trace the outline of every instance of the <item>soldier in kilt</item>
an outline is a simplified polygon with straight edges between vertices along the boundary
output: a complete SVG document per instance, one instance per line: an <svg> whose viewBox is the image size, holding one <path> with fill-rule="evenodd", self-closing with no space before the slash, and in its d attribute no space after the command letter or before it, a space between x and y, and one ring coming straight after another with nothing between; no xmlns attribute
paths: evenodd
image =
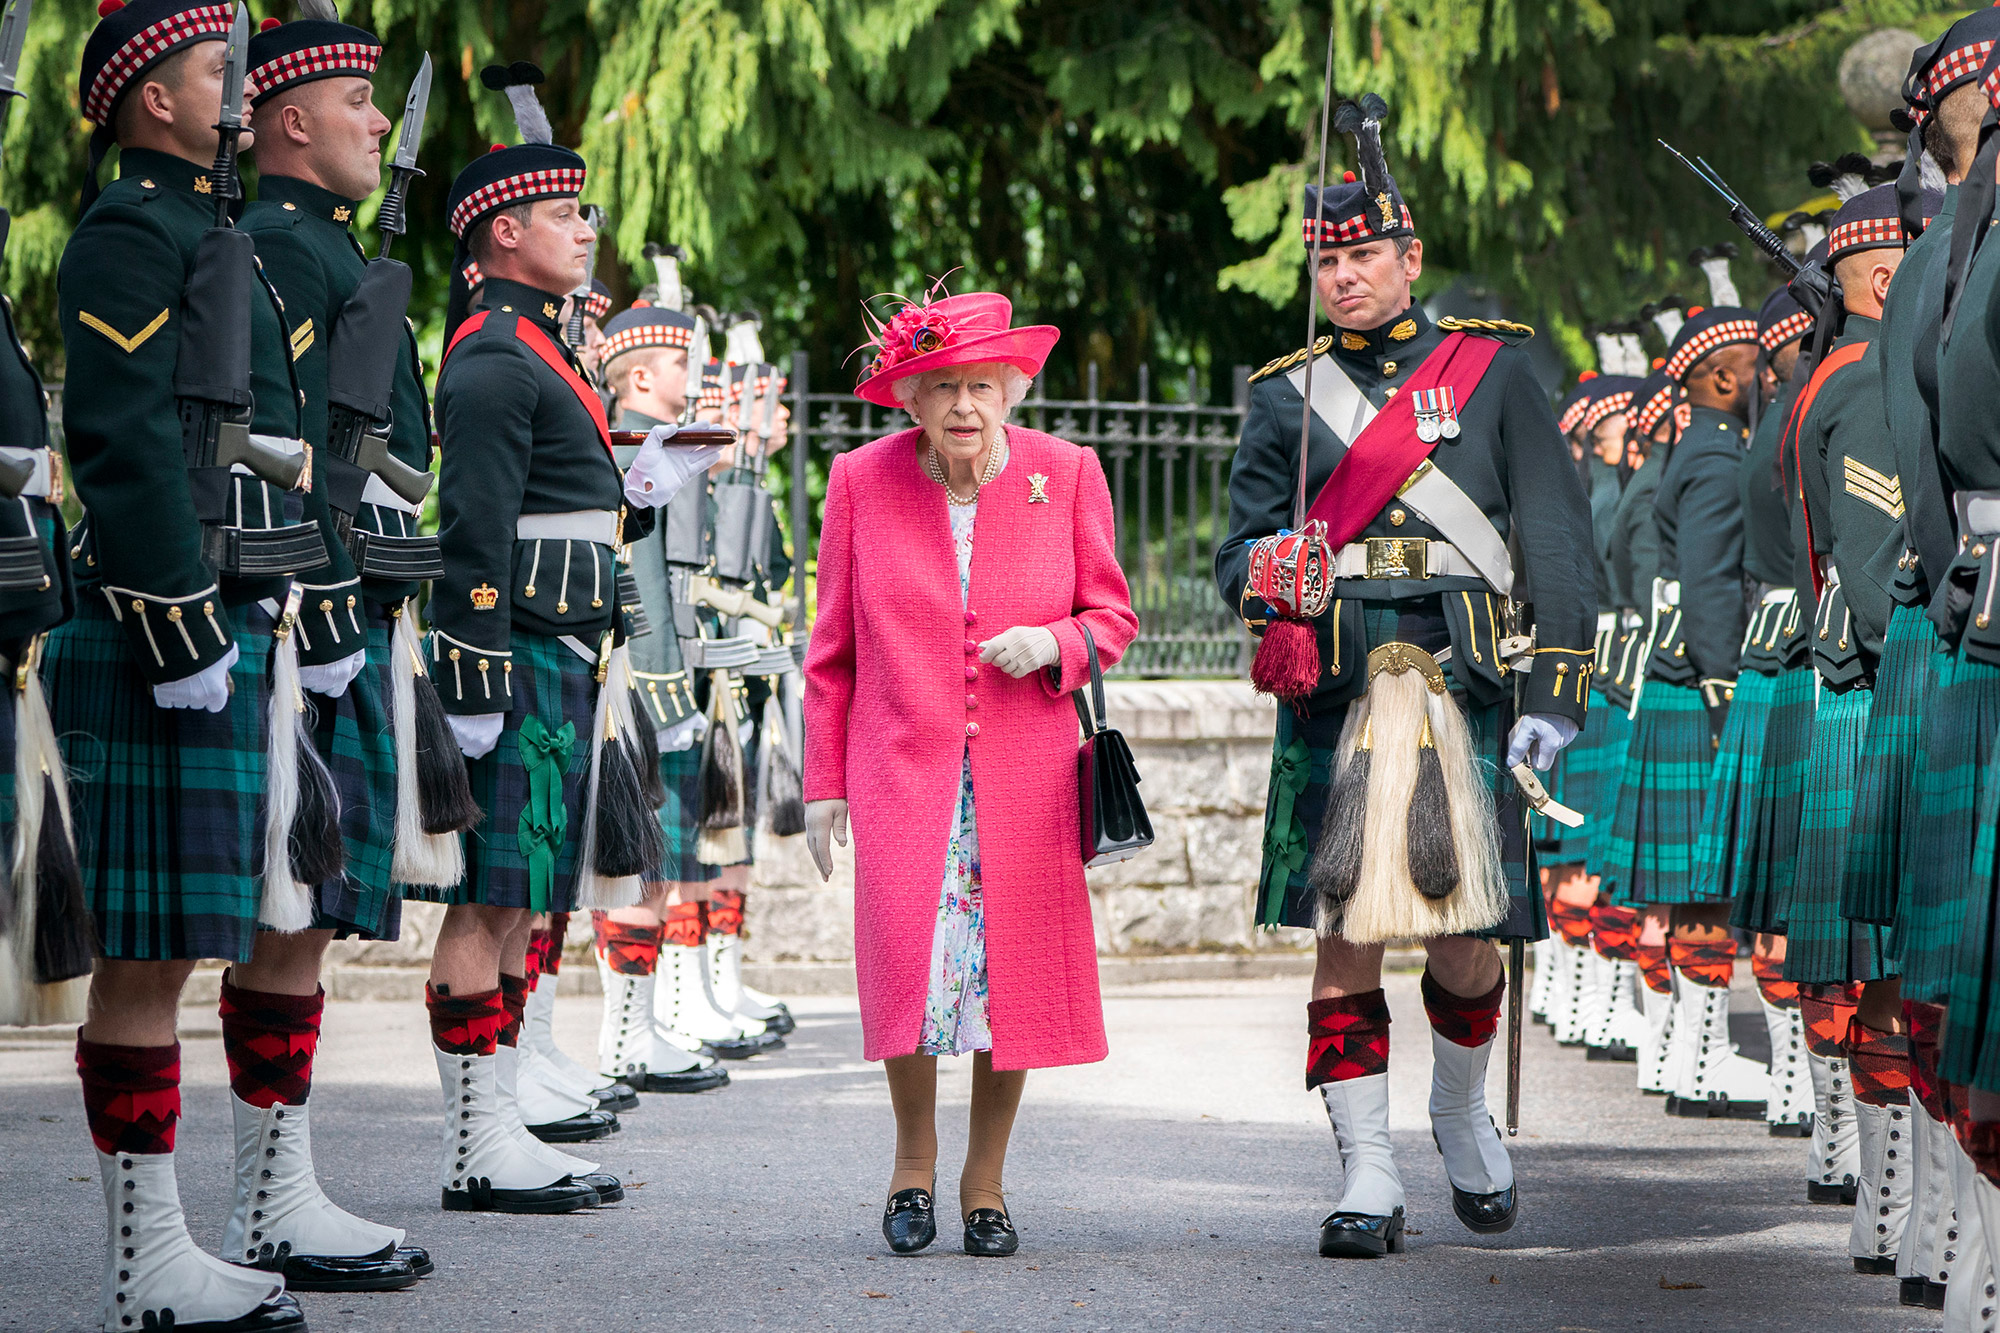
<svg viewBox="0 0 2000 1333"><path fill-rule="evenodd" d="M631 574L649 632L632 641L632 665L639 694L657 735L657 764L665 800L657 815L665 840L665 862L648 873L644 900L636 906L592 913L604 1002L598 1068L644 1092L696 1092L727 1085L728 1075L711 1052L676 1044L655 1019L662 943L668 910L683 902L698 902L720 870L702 864L695 853L700 831L700 738L705 725L684 661L676 628L675 571L665 558L666 523L630 546ZM698 321L680 310L647 305L623 311L609 321L602 346L607 385L616 398L618 430L647 431L681 422L687 409L689 360ZM705 501L705 486L695 482L676 501ZM621 463L636 448L618 446Z"/></svg>
<svg viewBox="0 0 2000 1333"><path fill-rule="evenodd" d="M1741 482L1750 396L1754 389L1758 326L1755 313L1736 306L1713 306L1684 321L1670 347L1664 371L1686 391L1688 411L1662 477L1655 508L1661 543L1661 569L1653 600L1656 629L1621 783L1614 835L1619 851L1631 846L1629 866L1620 865L1621 891L1628 901L1672 908L1671 958L1676 974L1678 1007L1667 1054L1670 1113L1758 1115L1766 1111L1767 1069L1739 1056L1727 1035L1728 992L1735 955L1726 899L1700 887L1694 855L1711 771L1729 719L1747 618L1742 592L1744 521Z"/></svg>
<svg viewBox="0 0 2000 1333"><path fill-rule="evenodd" d="M1522 799L1504 770L1530 758L1544 770L1576 733L1586 708L1594 621L1587 498L1546 398L1515 341L1519 326L1434 324L1409 295L1424 255L1380 151L1380 99L1344 105L1337 123L1357 138L1361 178L1307 193L1307 255L1319 257L1313 292L1333 324L1326 338L1270 364L1257 376L1231 474L1231 527L1215 558L1219 590L1264 637L1254 675L1289 701L1278 713L1258 904L1260 922L1318 928L1318 963L1308 1017L1307 1087L1319 1089L1340 1146L1346 1181L1341 1201L1321 1225L1320 1254L1370 1257L1403 1248L1404 1194L1389 1145L1387 1082L1389 1015L1379 983L1383 939L1422 937L1429 958L1423 989L1434 1058L1430 1113L1460 1222L1480 1233L1511 1228L1515 1214L1514 1170L1484 1104L1485 1075L1505 986L1489 937L1539 938L1545 927ZM1252 570L1268 570L1279 529L1295 529L1302 432L1309 430L1306 481L1313 522L1325 522L1330 598L1269 620L1260 603L1279 593ZM1536 593L1536 648L1512 654L1506 618L1516 571L1492 559L1512 535ZM1329 482L1346 460L1379 457L1381 478L1418 479L1380 496ZM1399 850L1361 851L1368 809L1391 811L1386 829L1419 826L1419 837ZM1423 899L1411 877L1443 861L1461 877L1440 898ZM1445 379L1462 354L1484 368L1469 386ZM1377 786L1415 761L1415 788ZM1411 800L1439 801L1434 819L1409 818ZM1433 470L1451 485L1424 492Z"/></svg>
<svg viewBox="0 0 2000 1333"><path fill-rule="evenodd" d="M453 889L411 888L412 895L450 903L434 954L428 1006L447 1117L441 1167L442 1201L447 1210L559 1213L623 1197L619 1181L541 1140L582 1141L611 1132L617 1120L585 1099L526 1101L531 1088L515 1082L533 916L635 902L648 852L625 688L611 678L622 670L614 552L651 528L650 507L667 499L686 475L658 439L648 444L621 483L600 400L559 335L564 296L585 280L594 233L580 213L584 160L549 142L548 123L532 92L541 72L524 63L483 72L487 86L507 91L527 142L484 155L459 173L448 198L449 223L460 244L437 398L441 456L439 507L443 569L432 600L431 669L485 821L467 837L465 881ZM465 259L478 261L485 309L468 316ZM517 1094L533 1134L509 1128ZM532 1105L546 1105L557 1119L536 1119Z"/></svg>
<svg viewBox="0 0 2000 1333"><path fill-rule="evenodd" d="M218 179L218 122L244 71L247 25L231 37L229 8L136 0L107 10L83 50L79 101L94 130L84 215L62 258L60 314L71 382L91 389L65 395L65 426L84 517L70 549L80 605L49 645L52 712L76 781L75 820L83 877L102 952L76 1054L111 1230L101 1316L107 1329L173 1324L220 1329L304 1327L282 1276L288 1251L266 1249L255 1217L234 1216L225 1236L228 1265L198 1250L184 1228L174 1177L175 1126L180 1112L176 1003L196 959L251 962L261 922L294 931L312 919L306 851L339 844L329 811L298 800L318 774L294 701L317 657L302 652L295 575L342 578L347 558L331 539L323 477L310 470L289 328L276 293L251 277L247 310L225 310L251 257L216 209L236 188L233 171ZM233 1093L248 1100L301 1103L319 1020L319 996L224 989L223 1022ZM401 1234L384 1228L370 1255L352 1261L337 1246L324 1264L353 1267L361 1285L408 1285L416 1273L394 1247ZM247 450L227 457L184 429L254 402ZM248 385L220 365L191 375L176 364L219 352L225 327L247 338ZM279 1130L288 1168L310 1161L303 1134ZM115 142L121 177L100 194L94 171ZM216 399L175 397L178 380L202 383Z"/></svg>

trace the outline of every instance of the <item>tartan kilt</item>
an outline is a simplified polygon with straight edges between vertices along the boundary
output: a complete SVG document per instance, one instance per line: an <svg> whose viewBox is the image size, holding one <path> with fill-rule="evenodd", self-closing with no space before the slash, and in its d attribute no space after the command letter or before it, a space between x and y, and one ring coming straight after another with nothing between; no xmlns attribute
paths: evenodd
<svg viewBox="0 0 2000 1333"><path fill-rule="evenodd" d="M1871 690L1858 688L1841 693L1824 693L1813 719L1810 759L1803 803L1796 871L1783 922L1787 939L1784 979L1819 984L1877 980L1889 975L1882 952L1884 930L1851 922L1839 913L1845 845L1856 791L1858 763L1871 709Z"/></svg>
<svg viewBox="0 0 2000 1333"><path fill-rule="evenodd" d="M1347 708L1303 719L1290 707L1279 704L1257 899L1257 925L1314 929L1316 894L1306 878L1321 833L1334 759ZM1510 699L1484 706L1472 703L1456 685L1452 661L1441 664L1469 729L1472 755L1486 775L1495 799L1502 868L1510 900L1507 918L1480 936L1495 939L1539 939L1547 936L1546 916L1528 824L1526 801L1501 761L1514 709ZM1363 627L1370 647L1400 639L1433 652L1445 647L1441 614L1422 614L1436 599L1411 599L1401 602L1364 602Z"/></svg>
<svg viewBox="0 0 2000 1333"><path fill-rule="evenodd" d="M494 750L480 759L466 761L473 799L485 813L482 821L465 835L467 873L461 884L449 888L405 886L407 898L451 904L472 903L545 912L576 911L576 858L583 836L596 695L595 667L557 638L516 629L512 635L511 689L514 701ZM521 827L530 810L530 778L520 752L520 723L532 714L553 734L569 724L575 734L561 789L567 824L556 852L554 880L546 899L538 900L531 889L529 863L520 846Z"/></svg>
<svg viewBox="0 0 2000 1333"><path fill-rule="evenodd" d="M231 697L222 712L159 708L124 634L99 592L79 596L75 616L50 634L45 675L53 723L70 773L73 823L86 895L103 957L131 961L200 960L248 961L254 944L260 900L262 794L265 788L269 671L275 619L256 602L229 607L240 659L230 671Z"/></svg>
<svg viewBox="0 0 2000 1333"><path fill-rule="evenodd" d="M347 860L345 876L317 886L314 928L333 930L338 938L396 939L400 932L401 896L391 879L397 805L397 767L390 709L392 653L389 606L363 601L367 632L367 665L337 700L308 692L307 703L314 711L313 742L329 769L341 802L341 825Z"/></svg>
<svg viewBox="0 0 2000 1333"><path fill-rule="evenodd" d="M1903 998L1932 1005L1946 1003L1956 941L1965 930L1976 845L1992 744L2000 725L2000 668L1956 655L1939 655L1936 687L1925 708L1920 728L1913 828L1890 949L1901 965Z"/></svg>
<svg viewBox="0 0 2000 1333"><path fill-rule="evenodd" d="M1911 799L1916 768L1919 722L1935 683L1939 640L1922 606L1896 606L1891 616L1876 676L1871 711L1859 761L1856 792L1845 853L1841 911L1856 921L1885 926L1895 921L1899 884L1915 802Z"/></svg>
<svg viewBox="0 0 2000 1333"><path fill-rule="evenodd" d="M719 877L721 868L698 861L696 847L700 832L699 806L701 745L697 744L689 749L660 754L659 769L667 799L657 815L665 836L667 856L654 880L685 883L706 883Z"/></svg>
<svg viewBox="0 0 2000 1333"><path fill-rule="evenodd" d="M1731 921L1742 930L1782 933L1785 904L1791 890L1798 855L1806 773L1811 751L1817 674L1810 665L1783 670L1776 676L1765 729L1763 753L1747 812L1748 838L1738 846Z"/></svg>
<svg viewBox="0 0 2000 1333"><path fill-rule="evenodd" d="M1586 872L1599 877L1601 893L1616 893L1617 880L1607 857L1613 827L1619 787L1633 729L1633 724L1627 709L1608 702L1600 709L1593 705L1593 715L1602 715L1604 733L1600 751L1602 777L1589 808L1585 810L1587 818L1584 828L1589 833L1585 860Z"/></svg>
<svg viewBox="0 0 2000 1333"><path fill-rule="evenodd" d="M1739 674L1717 748L1702 811L1702 820L1693 855L1692 902L1732 901L1740 884L1752 823L1753 797L1763 760L1770 711L1777 678L1744 668Z"/></svg>
<svg viewBox="0 0 2000 1333"><path fill-rule="evenodd" d="M1590 847L1591 811L1603 803L1601 793L1616 783L1616 769L1606 772L1612 757L1605 747L1611 726L1607 715L1615 711L1599 690L1591 689L1583 727L1574 742L1560 753L1547 786L1554 799L1586 815L1586 822L1574 830L1538 814L1532 817L1532 829L1539 860L1550 865L1585 863Z"/></svg>
<svg viewBox="0 0 2000 1333"><path fill-rule="evenodd" d="M2000 1086L2000 1032L2000 949L1995 948L1996 889L2000 889L2000 839L1996 839L1995 820L2000 817L2000 771L1993 767L2000 756L1989 750L1977 813L1978 834L1972 858L1971 884L1966 898L1963 925L1953 946L1946 1001L1949 1013L1940 1059L1940 1076L1952 1082L1992 1089ZM2000 737L1993 748L2000 751Z"/></svg>
<svg viewBox="0 0 2000 1333"><path fill-rule="evenodd" d="M1616 883L1619 902L1629 906L1691 902L1693 858L1713 756L1707 712L1697 688L1651 679L1645 682L1621 774L1612 830L1607 841L1606 870Z"/></svg>

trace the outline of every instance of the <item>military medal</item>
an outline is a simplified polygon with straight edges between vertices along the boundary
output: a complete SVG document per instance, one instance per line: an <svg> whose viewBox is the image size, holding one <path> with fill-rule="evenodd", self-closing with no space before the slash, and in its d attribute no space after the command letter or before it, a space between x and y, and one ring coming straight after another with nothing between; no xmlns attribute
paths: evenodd
<svg viewBox="0 0 2000 1333"><path fill-rule="evenodd" d="M1416 433L1420 441L1431 445L1439 440L1441 433L1436 390L1413 391L1412 400L1416 421Z"/></svg>
<svg viewBox="0 0 2000 1333"><path fill-rule="evenodd" d="M1456 415L1455 392L1450 386L1443 386L1433 392L1432 396L1441 421L1439 432L1444 440L1456 440L1461 435L1461 427Z"/></svg>

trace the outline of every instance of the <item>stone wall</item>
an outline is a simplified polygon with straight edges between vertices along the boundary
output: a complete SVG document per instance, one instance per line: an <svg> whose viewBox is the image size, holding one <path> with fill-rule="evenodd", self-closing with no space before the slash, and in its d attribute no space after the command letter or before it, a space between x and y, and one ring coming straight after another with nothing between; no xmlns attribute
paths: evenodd
<svg viewBox="0 0 2000 1333"><path fill-rule="evenodd" d="M1089 871L1100 954L1107 956L1189 952L1289 952L1308 947L1311 937L1303 931L1258 932L1252 924L1252 903L1260 858L1262 818L1274 724L1274 706L1240 681L1108 682L1109 721L1124 733L1134 752L1157 842L1132 861ZM759 963L844 963L853 957L853 862L851 849L836 848L834 877L822 884L801 838L764 838L759 840L756 878L748 902L747 958ZM330 961L341 966L411 967L428 960L440 908L409 903L402 940L392 943L336 942ZM572 929L569 947L581 959L588 947L588 929Z"/></svg>

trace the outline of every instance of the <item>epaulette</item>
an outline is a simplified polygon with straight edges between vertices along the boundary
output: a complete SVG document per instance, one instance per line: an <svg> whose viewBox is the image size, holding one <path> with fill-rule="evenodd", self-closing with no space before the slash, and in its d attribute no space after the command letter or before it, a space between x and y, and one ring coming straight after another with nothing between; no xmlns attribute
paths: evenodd
<svg viewBox="0 0 2000 1333"><path fill-rule="evenodd" d="M1331 334L1315 340L1310 349L1302 348L1274 359L1249 376L1249 382L1253 383L1268 376L1288 370L1306 360L1309 354L1315 355L1324 354L1331 349L1333 342Z"/></svg>
<svg viewBox="0 0 2000 1333"><path fill-rule="evenodd" d="M1510 344L1526 341L1534 336L1535 331L1531 326L1507 320L1488 320L1447 316L1438 320L1436 327L1445 332L1461 331L1492 336Z"/></svg>

